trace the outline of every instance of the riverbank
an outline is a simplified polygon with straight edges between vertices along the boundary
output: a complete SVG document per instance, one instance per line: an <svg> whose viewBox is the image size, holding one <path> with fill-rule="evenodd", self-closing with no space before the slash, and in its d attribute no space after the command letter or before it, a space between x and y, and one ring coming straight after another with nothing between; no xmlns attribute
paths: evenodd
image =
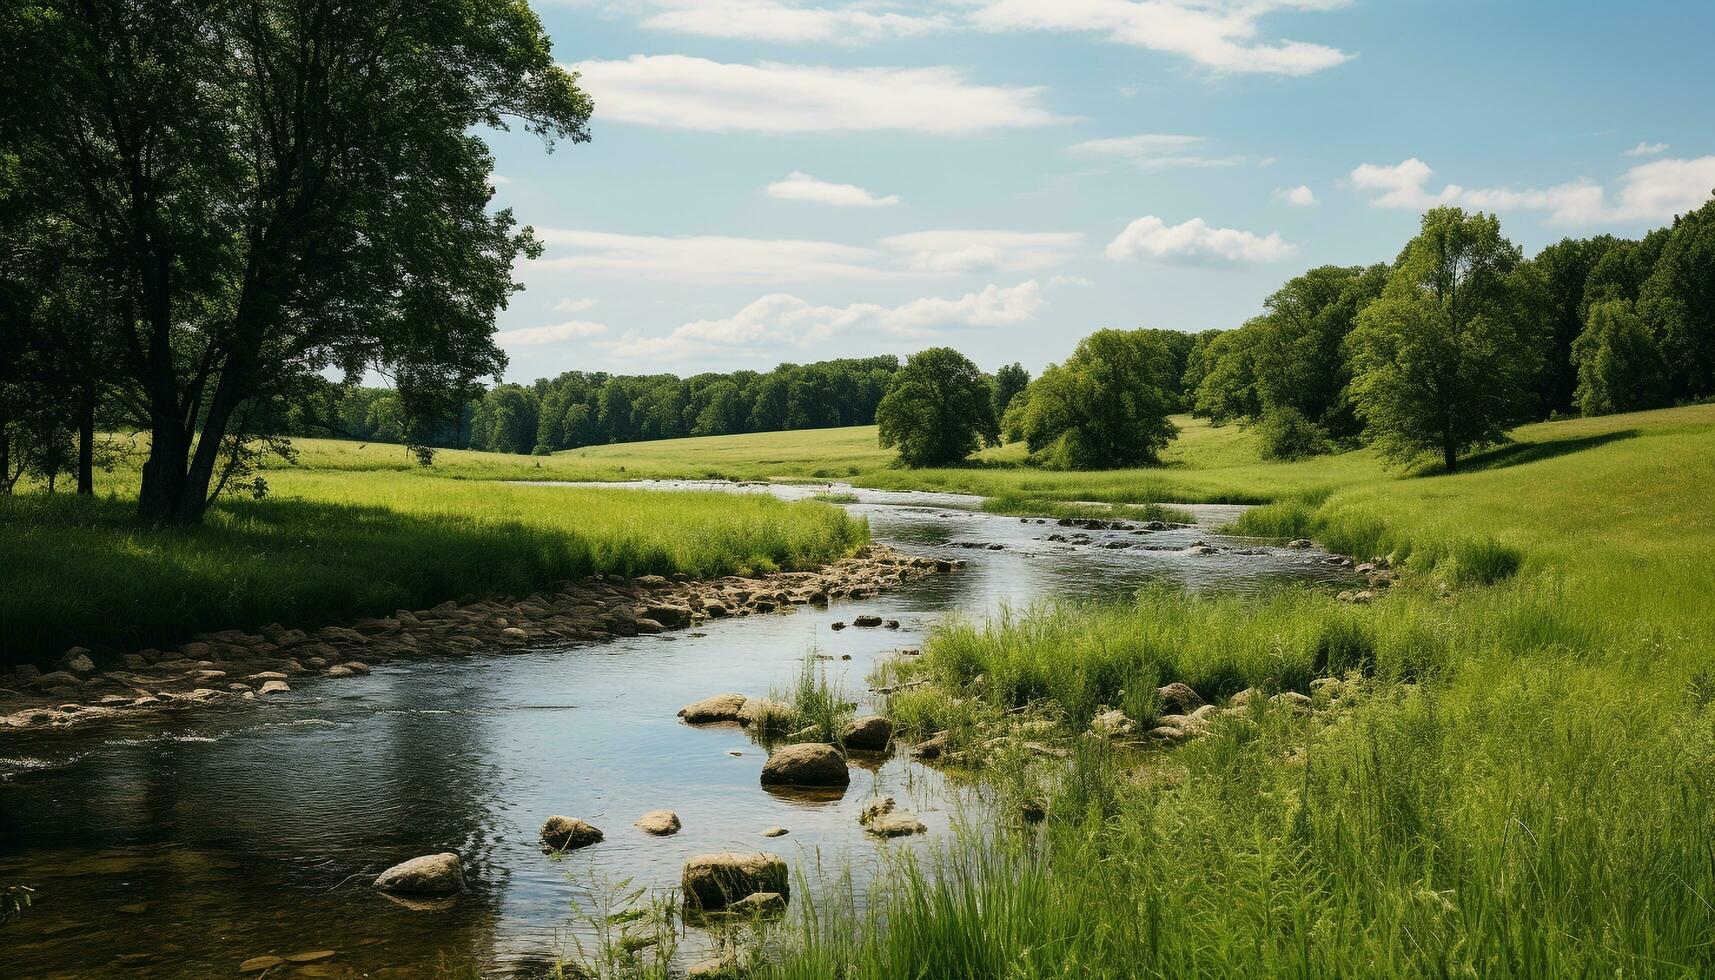
<svg viewBox="0 0 1715 980"><path fill-rule="evenodd" d="M868 529L835 506L706 493L644 495L604 489L558 490L451 479L413 473L289 470L269 473L270 498L222 500L198 529L154 528L137 524L123 471L110 475L99 489L119 496L87 499L31 493L0 499L0 667L28 661L49 669L73 646L89 647L97 664L117 664L119 654L176 643L193 634L279 623L308 631L456 599L530 595L552 584L592 575L683 575L700 578L811 568L847 555L868 541Z"/></svg>
<svg viewBox="0 0 1715 980"><path fill-rule="evenodd" d="M235 701L257 701L290 694L294 682L319 678L335 679L366 675L372 667L393 660L521 651L540 646L590 642L687 628L714 619L772 613L796 606L868 597L926 575L952 572L953 561L911 556L881 545L870 545L816 570L694 580L685 575L595 576L517 601L445 602L431 608L360 619L351 626L328 626L312 632L272 624L255 633L233 630L204 633L165 651L151 648L121 655L122 667L99 671L85 649L70 650L61 669L47 672L26 665L0 675L0 729L58 728Z"/></svg>
<svg viewBox="0 0 1715 980"><path fill-rule="evenodd" d="M1466 474L1352 486L1321 499L1294 500L1241 517L1240 528L1279 537L1309 535L1334 551L1392 557L1401 581L1365 605L1302 589L1254 597L1145 593L1138 605L1066 607L940 630L891 676L909 684L886 707L904 732L947 730L954 757L1015 802L1031 801L1042 823L1000 820L929 861L894 869L858 902L803 909L755 964L755 975L780 978L930 976L1702 976L1711 974L1715 843L1715 608L1715 507L1715 430L1708 407L1534 426L1531 440L1491 455ZM1213 706L1187 711L1157 688L1177 680ZM1133 740L1172 747L1138 752L1119 743ZM1023 753L1024 737L1060 751Z"/></svg>

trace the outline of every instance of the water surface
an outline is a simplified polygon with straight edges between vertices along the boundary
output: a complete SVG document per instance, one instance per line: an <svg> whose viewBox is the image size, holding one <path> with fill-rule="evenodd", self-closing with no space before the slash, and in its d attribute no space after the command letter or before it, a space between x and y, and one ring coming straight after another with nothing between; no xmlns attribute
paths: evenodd
<svg viewBox="0 0 1715 980"><path fill-rule="evenodd" d="M0 977L123 975L164 977L230 975L250 956L328 949L338 955L322 964L380 975L416 976L443 955L475 956L495 973L527 975L589 933L578 919L621 884L671 890L686 856L720 849L775 850L812 879L849 869L859 882L889 848L927 847L976 803L934 770L897 756L854 767L852 786L838 799L810 800L763 791L757 778L766 754L735 727L690 728L674 716L683 703L728 689L757 695L788 686L809 654L861 699L874 663L901 648L918 646L930 624L947 615L976 616L1049 598L1122 596L1153 580L1197 590L1250 591L1281 580L1345 580L1317 554L1218 538L1210 529L1240 508L1192 507L1203 526L1144 534L1097 531L1083 547L1045 540L1066 528L973 511L976 497L872 491L836 486L860 499L846 509L868 519L875 539L913 553L967 559L966 567L869 600L708 623L690 631L471 658L387 663L363 678L295 681L293 693L260 705L235 705L84 730L0 735L0 883L29 883L39 894L23 920L0 930ZM462 854L473 890L448 911L402 909L368 887L375 873L401 859L447 849ZM862 801L877 791L893 795L931 828L923 837L883 842L866 836L855 820ZM584 818L606 831L606 841L555 863L537 850L536 829L555 812ZM630 824L655 807L677 810L685 828L673 838L650 838ZM863 612L899 620L900 630L830 628ZM723 486L799 499L830 487ZM1180 551L1195 540L1256 553L1193 556ZM687 959L708 941L697 929L682 939ZM758 835L775 824L791 833L771 841ZM664 489L700 484L639 484Z"/></svg>

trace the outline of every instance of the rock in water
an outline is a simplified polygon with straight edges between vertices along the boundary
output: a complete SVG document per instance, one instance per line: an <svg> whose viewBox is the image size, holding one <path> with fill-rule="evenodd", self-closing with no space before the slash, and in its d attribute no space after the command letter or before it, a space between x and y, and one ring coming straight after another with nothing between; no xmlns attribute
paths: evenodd
<svg viewBox="0 0 1715 980"><path fill-rule="evenodd" d="M457 853L445 852L411 859L389 868L375 879L374 887L381 890L406 895L449 895L462 892L465 887L461 861Z"/></svg>
<svg viewBox="0 0 1715 980"><path fill-rule="evenodd" d="M848 748L853 749L878 751L886 749L891 738L892 728L891 722L887 718L873 714L856 718L844 728L841 737L842 743Z"/></svg>
<svg viewBox="0 0 1715 980"><path fill-rule="evenodd" d="M748 853L721 852L694 856L683 865L681 885L687 907L704 910L717 910L758 892L772 892L783 896L790 895L786 862L776 855L764 852Z"/></svg>
<svg viewBox="0 0 1715 980"><path fill-rule="evenodd" d="M780 700L769 698L751 698L746 701L739 715L740 724L750 727L779 732L783 732L793 725L797 713L792 705Z"/></svg>
<svg viewBox="0 0 1715 980"><path fill-rule="evenodd" d="M681 828L681 821L674 811L665 809L659 809L650 811L642 815L633 825L649 834L656 836L669 836L678 832Z"/></svg>
<svg viewBox="0 0 1715 980"><path fill-rule="evenodd" d="M906 836L926 832L926 827L914 814L903 811L891 811L874 817L865 824L869 833L884 837Z"/></svg>
<svg viewBox="0 0 1715 980"><path fill-rule="evenodd" d="M678 712L678 716L691 724L738 721L747 701L746 695L735 693L722 693L689 704Z"/></svg>
<svg viewBox="0 0 1715 980"><path fill-rule="evenodd" d="M862 628L871 628L880 627L883 623L883 619L877 615L867 615L860 615L854 618L852 625Z"/></svg>
<svg viewBox="0 0 1715 980"><path fill-rule="evenodd" d="M946 731L941 731L916 745L912 751L913 756L922 760L932 760L937 759L944 755L951 746L951 734Z"/></svg>
<svg viewBox="0 0 1715 980"><path fill-rule="evenodd" d="M806 743L786 746L772 753L761 771L761 784L768 785L825 787L842 787L848 785L850 778L845 759L837 750L827 744Z"/></svg>
<svg viewBox="0 0 1715 980"><path fill-rule="evenodd" d="M787 903L786 897L776 891L753 893L731 903L727 907L728 912L744 915L760 916L772 916L784 914Z"/></svg>
<svg viewBox="0 0 1715 980"><path fill-rule="evenodd" d="M559 851L574 850L603 841L603 833L597 828L580 819L556 815L548 818L541 827L539 834L540 842L545 849Z"/></svg>

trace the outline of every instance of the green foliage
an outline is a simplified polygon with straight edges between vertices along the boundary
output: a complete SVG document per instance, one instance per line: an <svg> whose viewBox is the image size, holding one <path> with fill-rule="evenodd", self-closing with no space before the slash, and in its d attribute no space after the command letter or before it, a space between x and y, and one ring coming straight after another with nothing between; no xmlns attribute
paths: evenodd
<svg viewBox="0 0 1715 980"><path fill-rule="evenodd" d="M1326 453L1330 447L1328 434L1324 428L1308 419L1301 411L1289 405L1281 405L1266 410L1253 426L1259 441L1259 449L1264 459L1279 460L1297 460Z"/></svg>
<svg viewBox="0 0 1715 980"><path fill-rule="evenodd" d="M1520 251L1500 234L1499 222L1490 215L1469 215L1457 208L1437 208L1424 215L1421 234L1407 245L1390 274L1384 295L1361 312L1358 327L1349 337L1353 375L1351 390L1370 437L1385 457L1408 464L1427 454L1439 455L1448 471L1453 469L1461 452L1497 442L1530 412L1540 362L1535 329L1525 314L1537 275L1519 271Z"/></svg>
<svg viewBox="0 0 1715 980"><path fill-rule="evenodd" d="M1020 427L1029 451L1042 465L1063 469L1108 469L1157 463L1164 447L1177 435L1178 429L1167 417L1177 400L1173 392L1177 377L1172 354L1163 339L1154 332L1107 329L1085 337L1064 364L1052 365L1028 388Z"/></svg>
<svg viewBox="0 0 1715 980"><path fill-rule="evenodd" d="M1004 416L1016 396L1026 389L1031 379L1029 372L1015 361L1013 364L1003 366L996 371L993 381L992 405L995 418L1000 419Z"/></svg>
<svg viewBox="0 0 1715 980"><path fill-rule="evenodd" d="M1638 315L1656 339L1667 362L1673 395L1684 400L1715 395L1715 200L1696 211L1677 218L1663 241L1660 254L1638 294Z"/></svg>
<svg viewBox="0 0 1715 980"><path fill-rule="evenodd" d="M1255 362L1258 331L1240 329L1221 332L1211 336L1198 352L1197 367L1201 369L1193 395L1193 414L1207 418L1215 425L1223 425L1261 414L1261 398L1257 388Z"/></svg>
<svg viewBox="0 0 1715 980"><path fill-rule="evenodd" d="M1540 275L1544 287L1539 296L1545 308L1539 312L1546 328L1543 351L1544 362L1538 390L1540 408L1550 412L1567 412L1576 406L1577 369L1573 344L1584 330L1592 302L1586 291L1593 272L1616 247L1633 245L1605 234L1588 239L1564 239L1543 249L1530 263Z"/></svg>
<svg viewBox="0 0 1715 980"><path fill-rule="evenodd" d="M129 352L111 363L113 384L129 392L152 433L138 503L150 519L190 524L201 520L228 438L277 433L269 401L313 385L325 372L381 370L394 378L402 415L412 422L452 416L484 376L498 375L505 359L492 340L495 314L515 289L513 261L538 255L541 246L508 210L490 207L492 159L480 133L518 123L547 142L586 140L591 103L551 54L548 37L527 5L506 0L435 0L305 7L276 1L89 4L28 0L0 26L9 66L7 107L23 209L31 220L59 228L64 267L83 273L76 294L94 311L90 349Z"/></svg>
<svg viewBox="0 0 1715 980"><path fill-rule="evenodd" d="M501 453L527 454L535 447L542 403L535 392L517 385L498 385L489 391L477 405L470 426L470 439L473 446Z"/></svg>
<svg viewBox="0 0 1715 980"><path fill-rule="evenodd" d="M1656 339L1644 326L1627 300L1612 300L1592 305L1588 325L1571 348L1577 373L1576 401L1579 411L1586 415L1599 415L1659 407L1668 402L1668 369Z"/></svg>
<svg viewBox="0 0 1715 980"><path fill-rule="evenodd" d="M952 348L928 348L914 355L896 375L876 411L879 445L884 448L898 447L900 461L909 467L936 466L959 462L978 450L983 443L998 444L999 434L988 384L974 364Z"/></svg>

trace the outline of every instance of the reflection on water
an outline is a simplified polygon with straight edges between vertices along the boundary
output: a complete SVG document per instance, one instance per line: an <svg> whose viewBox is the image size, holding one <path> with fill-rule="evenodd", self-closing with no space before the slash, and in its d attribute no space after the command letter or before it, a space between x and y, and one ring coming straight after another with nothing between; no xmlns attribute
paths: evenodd
<svg viewBox="0 0 1715 980"><path fill-rule="evenodd" d="M968 798L933 770L899 758L854 760L852 786L837 797L768 793L758 785L764 754L738 727L689 728L674 715L688 701L729 689L758 695L788 685L811 650L855 694L879 657L922 642L927 626L948 613L977 615L1050 597L1117 597L1157 579L1194 589L1250 590L1273 580L1342 578L1314 554L1277 549L1195 556L1178 551L1199 537L1225 546L1204 527L1151 533L1093 532L1090 546L1048 542L1059 527L964 510L975 500L951 495L850 491L877 539L914 552L968 559L968 567L868 601L709 623L693 631L469 659L386 664L364 678L305 683L281 701L87 730L0 736L0 882L34 885L38 903L0 936L0 976L228 976L249 956L335 949L331 964L379 975L413 975L448 951L522 973L571 942L575 907L588 907L607 882L671 889L686 856L720 849L775 850L806 875L850 869L860 881L889 848L920 847L946 833ZM473 890L446 912L415 912L385 901L367 886L375 874L395 861L445 849L463 855ZM856 824L861 801L878 792L892 794L930 826L924 837L881 842ZM535 829L555 812L582 817L606 831L606 841L555 863L538 852ZM685 825L674 837L653 838L630 826L643 811L675 809ZM829 628L861 611L901 621L900 631ZM823 488L762 488L784 496L806 496ZM1235 508L1209 508L1199 519L1223 521ZM777 824L791 833L771 841L759 834ZM693 930L683 945L694 955L702 939Z"/></svg>

